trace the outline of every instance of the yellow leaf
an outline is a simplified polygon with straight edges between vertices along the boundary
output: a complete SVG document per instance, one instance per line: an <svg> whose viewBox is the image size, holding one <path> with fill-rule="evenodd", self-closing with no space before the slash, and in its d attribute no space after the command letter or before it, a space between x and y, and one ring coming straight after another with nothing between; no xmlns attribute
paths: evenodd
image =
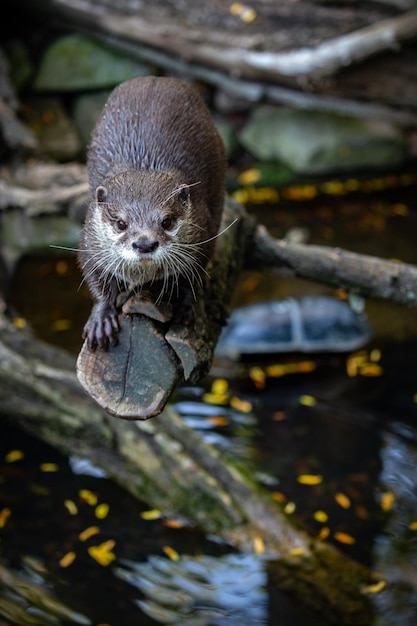
<svg viewBox="0 0 417 626"><path fill-rule="evenodd" d="M306 394L304 395L302 395L299 399L300 404L301 404L304 406L313 406L316 404L316 400L313 396Z"/></svg>
<svg viewBox="0 0 417 626"><path fill-rule="evenodd" d="M230 400L230 406L241 412L246 413L250 412L252 409L252 404L248 401L235 397L231 397Z"/></svg>
<svg viewBox="0 0 417 626"><path fill-rule="evenodd" d="M330 533L330 529L327 527L323 527L318 534L317 537L319 540L323 541L328 538L328 537Z"/></svg>
<svg viewBox="0 0 417 626"><path fill-rule="evenodd" d="M202 399L209 404L222 405L227 404L228 400L227 396L224 394L204 393Z"/></svg>
<svg viewBox="0 0 417 626"><path fill-rule="evenodd" d="M324 478L320 475L308 474L302 474L297 477L297 481L301 484L306 485L312 485L310 486L321 484Z"/></svg>
<svg viewBox="0 0 417 626"><path fill-rule="evenodd" d="M264 554L265 552L265 545L263 540L262 537L258 536L254 538L254 552L257 554Z"/></svg>
<svg viewBox="0 0 417 626"><path fill-rule="evenodd" d="M59 560L59 565L64 568L67 567L72 564L76 557L76 556L75 552L71 551L67 553Z"/></svg>
<svg viewBox="0 0 417 626"><path fill-rule="evenodd" d="M95 526L91 526L80 532L78 536L79 540L84 542L92 536L93 536L99 533L100 531L99 527Z"/></svg>
<svg viewBox="0 0 417 626"><path fill-rule="evenodd" d="M177 519L168 519L164 520L163 525L169 528L178 529L182 529L185 525L184 521Z"/></svg>
<svg viewBox="0 0 417 626"><path fill-rule="evenodd" d="M284 508L284 512L289 515L295 512L296 508L296 504L293 502L291 501L287 503Z"/></svg>
<svg viewBox="0 0 417 626"><path fill-rule="evenodd" d="M215 426L220 427L225 426L229 424L229 419L223 416L212 416L208 418L208 421Z"/></svg>
<svg viewBox="0 0 417 626"><path fill-rule="evenodd" d="M349 497L345 494L341 492L337 492L334 496L334 497L336 501L342 508L346 509L350 508L351 504Z"/></svg>
<svg viewBox="0 0 417 626"><path fill-rule="evenodd" d="M259 181L261 177L261 172L257 169L253 168L244 171L238 176L238 180L239 184L246 185L250 185L255 183ZM240 5L240 11L243 9L243 5ZM235 3L235 5L237 4L239 3Z"/></svg>
<svg viewBox="0 0 417 626"><path fill-rule="evenodd" d="M77 515L78 513L78 509L76 504L71 500L65 500L64 503L65 508L67 509L71 516L72 515Z"/></svg>
<svg viewBox="0 0 417 626"><path fill-rule="evenodd" d="M96 507L95 512L95 516L99 519L105 519L107 516L109 512L109 505L106 503L101 503Z"/></svg>
<svg viewBox="0 0 417 626"><path fill-rule="evenodd" d="M379 365L375 363L364 364L360 369L360 374L361 376L370 377L377 377L382 376L383 372L383 368Z"/></svg>
<svg viewBox="0 0 417 626"><path fill-rule="evenodd" d="M173 548L169 546L165 546L162 548L165 554L173 561L177 561L181 558L180 557L177 551Z"/></svg>
<svg viewBox="0 0 417 626"><path fill-rule="evenodd" d="M155 520L161 518L162 514L158 509L155 509L151 510L144 511L139 515L145 520Z"/></svg>
<svg viewBox="0 0 417 626"><path fill-rule="evenodd" d="M92 492L91 491L86 489L83 489L79 491L79 495L81 499L88 503L90 505L95 506L97 503L98 499L97 495Z"/></svg>
<svg viewBox="0 0 417 626"><path fill-rule="evenodd" d="M395 501L395 494L392 492L386 492L382 494L381 499L381 507L384 512L388 512L391 510L393 505Z"/></svg>
<svg viewBox="0 0 417 626"><path fill-rule="evenodd" d="M226 379L220 378L213 381L211 388L211 392L214 394L223 394L227 392L228 388L228 382Z"/></svg>
<svg viewBox="0 0 417 626"><path fill-rule="evenodd" d="M324 511L320 510L316 510L313 516L316 521L320 523L326 523L328 520L328 514Z"/></svg>
<svg viewBox="0 0 417 626"><path fill-rule="evenodd" d="M356 541L356 539L347 533L338 531L334 533L334 538L341 543L348 545L353 545Z"/></svg>
<svg viewBox="0 0 417 626"><path fill-rule="evenodd" d="M386 581L382 580L374 584L363 587L361 590L364 593L368 593L373 594L378 593L386 587L387 583Z"/></svg>
<svg viewBox="0 0 417 626"><path fill-rule="evenodd" d="M6 454L5 458L5 462L7 463L11 463L15 462L24 458L24 452L21 450L11 450Z"/></svg>
<svg viewBox="0 0 417 626"><path fill-rule="evenodd" d="M0 528L4 528L8 519L9 518L11 514L11 510L8 508L3 508L0 512Z"/></svg>
<svg viewBox="0 0 417 626"><path fill-rule="evenodd" d="M108 540L96 546L91 546L88 548L88 552L93 559L97 561L100 565L104 566L108 566L117 556L112 552L112 548L116 545L114 540Z"/></svg>
<svg viewBox="0 0 417 626"><path fill-rule="evenodd" d="M40 470L43 472L47 473L51 473L59 471L59 466L55 463L42 463L40 466Z"/></svg>
<svg viewBox="0 0 417 626"><path fill-rule="evenodd" d="M21 317L17 317L13 319L13 324L16 328L21 329L25 328L27 325L27 320Z"/></svg>
<svg viewBox="0 0 417 626"><path fill-rule="evenodd" d="M409 523L408 528L413 531L416 531L417 529L417 521L413 521Z"/></svg>

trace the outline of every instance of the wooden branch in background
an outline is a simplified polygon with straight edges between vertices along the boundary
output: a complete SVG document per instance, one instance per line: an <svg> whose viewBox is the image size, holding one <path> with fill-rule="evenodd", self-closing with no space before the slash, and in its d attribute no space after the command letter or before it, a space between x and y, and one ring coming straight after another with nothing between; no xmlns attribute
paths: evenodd
<svg viewBox="0 0 417 626"><path fill-rule="evenodd" d="M372 256L354 253L338 248L292 243L272 238L263 225L256 229L252 256L247 259L247 266L256 269L286 269L298 277L315 281L335 287L340 287L353 295L385 299L403 305L417 307L417 266L405 263L391 261Z"/></svg>

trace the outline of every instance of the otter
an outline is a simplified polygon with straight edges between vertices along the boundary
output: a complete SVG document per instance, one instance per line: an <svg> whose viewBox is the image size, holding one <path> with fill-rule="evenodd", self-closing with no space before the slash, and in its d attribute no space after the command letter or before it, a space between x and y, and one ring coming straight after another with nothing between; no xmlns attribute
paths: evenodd
<svg viewBox="0 0 417 626"><path fill-rule="evenodd" d="M120 330L116 302L119 293L128 290L141 291L144 286L157 284L160 299L172 299L174 294L183 294L176 299L184 302L202 289L207 264L212 254L221 219L225 189L226 159L224 145L215 127L206 104L194 88L177 79L166 77L145 77L126 81L112 91L93 131L87 155L87 166L91 198L81 236L78 262L94 301L92 311L82 333L90 350L104 349L117 344L117 334Z"/></svg>

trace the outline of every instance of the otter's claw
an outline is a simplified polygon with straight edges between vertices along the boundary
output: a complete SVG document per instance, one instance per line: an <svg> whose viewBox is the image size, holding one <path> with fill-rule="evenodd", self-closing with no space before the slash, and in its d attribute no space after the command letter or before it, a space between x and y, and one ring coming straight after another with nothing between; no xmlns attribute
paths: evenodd
<svg viewBox="0 0 417 626"><path fill-rule="evenodd" d="M98 348L105 351L111 346L114 346L118 344L117 335L120 329L116 310L114 306L98 304L94 306L89 318L84 327L82 337L87 340L88 347L92 352Z"/></svg>

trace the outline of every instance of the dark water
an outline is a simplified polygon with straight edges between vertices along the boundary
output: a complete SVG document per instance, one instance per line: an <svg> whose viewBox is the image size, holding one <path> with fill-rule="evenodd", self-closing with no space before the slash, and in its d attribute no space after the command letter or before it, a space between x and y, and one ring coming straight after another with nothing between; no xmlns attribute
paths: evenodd
<svg viewBox="0 0 417 626"><path fill-rule="evenodd" d="M417 483L415 476L417 448L417 324L415 311L370 300L366 308L375 336L359 355L278 355L271 359L231 364L216 360L210 375L199 387L181 389L173 400L180 414L208 440L244 462L287 511L310 532L378 570L382 579L396 584L396 591L374 594L375 624L413 625L417 617ZM319 617L304 611L277 590L261 557L241 557L212 537L205 537L181 520L151 519L146 503L138 503L106 479L74 473L68 461L47 446L24 435L2 419L0 426L0 508L4 522L0 532L2 559L14 570L48 588L61 600L96 624L125 625L163 623L212 625L256 624L323 623ZM254 210L276 236L283 236L291 228L307 228L309 242L337 245L353 250L417 263L415 189L406 188L338 198L324 194L312 202L294 201ZM16 273L12 298L16 314L28 319L39 335L76 353L81 345L80 330L91 308L87 292L77 291L80 280L73 258L23 259ZM250 273L243 275L233 301L237 303L309 294L334 294L330 289L304 281ZM102 546L110 562L99 564L89 548ZM99 528L88 539L80 539L80 533L92 527ZM107 517L97 517L100 504L109 504Z"/></svg>

